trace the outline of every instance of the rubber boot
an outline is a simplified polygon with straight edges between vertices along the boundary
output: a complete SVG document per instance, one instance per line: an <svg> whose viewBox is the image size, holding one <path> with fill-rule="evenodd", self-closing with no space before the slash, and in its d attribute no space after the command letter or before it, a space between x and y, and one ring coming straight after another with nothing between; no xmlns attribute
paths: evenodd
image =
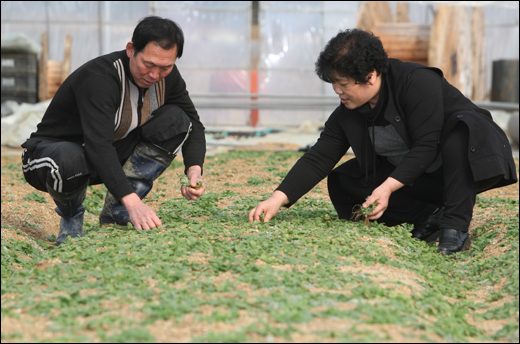
<svg viewBox="0 0 520 344"><path fill-rule="evenodd" d="M158 178L170 165L176 155L152 143L141 142L136 147L128 159L123 166L123 170L125 173L137 195L142 199L149 193L152 188L154 180ZM122 226L126 226L130 221L130 217L126 207L109 192L107 192L103 209L99 217L100 226L115 224Z"/></svg>
<svg viewBox="0 0 520 344"><path fill-rule="evenodd" d="M63 193L58 192L48 185L46 186L49 193L52 197L57 207L55 210L57 214L61 216L60 225L60 230L57 239L57 244L59 245L69 237L75 238L76 237L83 237L83 223L85 208L82 203L85 199L88 182L81 187L73 192Z"/></svg>

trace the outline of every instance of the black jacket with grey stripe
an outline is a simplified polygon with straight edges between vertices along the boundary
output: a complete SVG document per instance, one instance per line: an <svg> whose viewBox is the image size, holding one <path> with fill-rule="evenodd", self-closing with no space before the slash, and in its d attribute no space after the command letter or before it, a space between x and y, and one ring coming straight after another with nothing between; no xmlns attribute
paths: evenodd
<svg viewBox="0 0 520 344"><path fill-rule="evenodd" d="M186 85L176 66L168 76L147 90L142 89L135 85L129 70L129 59L124 50L95 58L81 66L66 79L56 93L35 132L31 134L31 138L43 138L60 141L67 141L84 144L87 157L110 192L118 199L134 192L120 165L113 143L125 137L129 132L142 125L150 118L150 114L164 104L175 104L184 110L192 122L192 130L189 137L182 147L185 168L196 165L203 166L206 149L204 127L186 89ZM144 92L141 108L137 102Z"/></svg>

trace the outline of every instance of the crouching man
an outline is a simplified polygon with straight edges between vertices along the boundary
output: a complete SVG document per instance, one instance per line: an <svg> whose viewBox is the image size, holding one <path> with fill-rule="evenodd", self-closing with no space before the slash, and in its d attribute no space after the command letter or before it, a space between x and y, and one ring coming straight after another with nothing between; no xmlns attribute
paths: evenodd
<svg viewBox="0 0 520 344"><path fill-rule="evenodd" d="M182 56L184 41L182 29L172 20L151 16L140 21L133 32L132 41L127 43L126 49L95 58L81 66L64 81L51 102L35 132L21 145L25 149L22 156L24 176L28 183L37 189L49 193L57 205L56 212L61 216L60 227L57 243L61 244L66 238L83 236L84 201L88 185L104 183L108 190L103 208L99 218L100 225L132 223L136 229L148 229L161 227L162 223L152 208L141 201L151 191L154 182L168 167L182 148L186 174L193 186L202 181L202 169L206 151L204 127L188 94L185 83L175 65L176 60ZM195 200L203 194L205 187L197 189L183 186L180 191L187 200Z"/></svg>

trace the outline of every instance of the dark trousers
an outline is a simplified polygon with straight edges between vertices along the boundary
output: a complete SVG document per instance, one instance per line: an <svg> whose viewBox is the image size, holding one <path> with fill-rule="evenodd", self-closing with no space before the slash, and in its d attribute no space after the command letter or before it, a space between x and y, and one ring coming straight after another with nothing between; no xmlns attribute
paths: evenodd
<svg viewBox="0 0 520 344"><path fill-rule="evenodd" d="M41 139L43 140L29 140L37 143L30 143L22 156L24 177L30 185L41 191L47 192L46 183L58 192L73 192L88 182L90 186L103 183L97 174L87 157L83 146L77 143L64 141L57 142L52 140ZM189 118L182 109L174 105L165 105L154 112L153 117L142 126L133 130L124 138L113 143L118 155L119 162L122 166L130 156L139 142L151 142L171 152L177 152L189 133L191 124Z"/></svg>
<svg viewBox="0 0 520 344"><path fill-rule="evenodd" d="M499 176L480 182L475 182L472 173L468 159L468 128L463 124L459 124L450 134L441 150L443 165L433 173L425 173L417 178L411 186L405 186L390 195L388 207L378 222L391 226L403 223L418 224L424 221L438 208L444 206L445 212L440 224L440 229L455 229L467 233L472 216L476 198L476 194L487 190L496 184L503 176ZM354 158L346 162L331 172L328 178L328 188L331 199L340 219L350 219L352 215L352 210L355 205L362 204L375 188L383 183L396 168L383 158L375 173L367 176L361 173L358 161Z"/></svg>

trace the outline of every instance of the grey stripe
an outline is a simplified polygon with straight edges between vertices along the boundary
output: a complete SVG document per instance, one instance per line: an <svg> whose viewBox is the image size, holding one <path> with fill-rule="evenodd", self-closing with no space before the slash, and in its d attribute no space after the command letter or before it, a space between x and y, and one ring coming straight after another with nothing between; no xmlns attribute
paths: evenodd
<svg viewBox="0 0 520 344"><path fill-rule="evenodd" d="M51 170L51 174L54 180L53 189L58 192L62 192L62 185L63 183L62 178L59 172L59 168L57 164L49 157L45 157L40 159L28 160L28 163L23 165L23 172L33 171L33 170L41 168L48 168Z"/></svg>
<svg viewBox="0 0 520 344"><path fill-rule="evenodd" d="M121 123L121 120L124 102L125 92L125 83L126 77L123 65L121 59L119 59L114 62L114 65L118 72L119 78L120 76L121 86L121 101L120 106L116 112L115 117L115 126L114 133L118 129Z"/></svg>
<svg viewBox="0 0 520 344"><path fill-rule="evenodd" d="M159 103L157 99L157 94L155 84L154 86L149 88L149 98L150 104L149 102L150 108L150 118L152 118L153 114L153 112L159 108Z"/></svg>
<svg viewBox="0 0 520 344"><path fill-rule="evenodd" d="M182 142L173 153L174 155L178 155L179 152L185 142L188 138L192 129L192 123L190 122L189 130L188 131L183 141Z"/></svg>

